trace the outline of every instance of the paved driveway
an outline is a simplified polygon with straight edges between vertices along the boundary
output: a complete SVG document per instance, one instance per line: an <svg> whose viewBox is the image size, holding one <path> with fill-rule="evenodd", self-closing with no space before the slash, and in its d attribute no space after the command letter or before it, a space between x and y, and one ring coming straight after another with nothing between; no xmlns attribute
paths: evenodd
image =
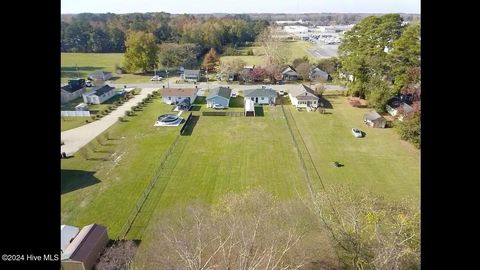
<svg viewBox="0 0 480 270"><path fill-rule="evenodd" d="M93 122L67 131L61 132L61 140L65 143L61 147L61 152L64 152L68 155L72 155L82 147L87 144L97 136L107 129L116 122L118 121L118 117L123 116L128 109L129 111L132 106L136 105L150 93L159 88L143 88L140 94L135 96L112 112L99 120Z"/></svg>

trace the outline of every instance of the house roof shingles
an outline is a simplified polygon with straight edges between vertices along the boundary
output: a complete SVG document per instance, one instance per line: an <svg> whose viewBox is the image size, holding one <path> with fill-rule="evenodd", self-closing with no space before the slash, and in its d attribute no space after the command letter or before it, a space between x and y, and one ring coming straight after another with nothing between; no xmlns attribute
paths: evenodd
<svg viewBox="0 0 480 270"><path fill-rule="evenodd" d="M194 88L165 88L161 90L162 97L163 96L171 96L184 97L188 97L192 96L196 94L198 89Z"/></svg>
<svg viewBox="0 0 480 270"><path fill-rule="evenodd" d="M258 89L244 90L244 96L247 97L269 97L273 98L277 96L277 94L275 90L266 88L260 88L262 89Z"/></svg>
<svg viewBox="0 0 480 270"><path fill-rule="evenodd" d="M319 97L315 95L314 90L302 84L300 87L297 87L290 90L290 94L294 97L295 97L299 100L317 100L320 98Z"/></svg>
<svg viewBox="0 0 480 270"><path fill-rule="evenodd" d="M95 95L100 96L115 89L115 88L108 85L104 85L97 89L94 89L93 92Z"/></svg>
<svg viewBox="0 0 480 270"><path fill-rule="evenodd" d="M207 100L213 98L217 96L222 97L226 99L230 99L231 94L232 90L230 88L224 87L217 87L213 89L212 89L209 94L207 98L206 98Z"/></svg>
<svg viewBox="0 0 480 270"><path fill-rule="evenodd" d="M369 112L364 115L364 119L367 120L373 121L380 118L384 118L382 116L375 111L370 111L372 112Z"/></svg>

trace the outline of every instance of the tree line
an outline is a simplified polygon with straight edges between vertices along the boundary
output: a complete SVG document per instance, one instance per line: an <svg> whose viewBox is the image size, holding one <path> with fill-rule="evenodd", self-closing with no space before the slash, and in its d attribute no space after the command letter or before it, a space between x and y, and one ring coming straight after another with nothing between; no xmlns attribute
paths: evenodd
<svg viewBox="0 0 480 270"><path fill-rule="evenodd" d="M265 20L253 20L246 16L230 16L225 18L201 17L186 14L177 16L161 12L163 13L136 13L119 15L110 13L104 14L98 14L84 13L69 17L65 15L61 23L61 52L93 52L97 53L114 52L126 52L125 42L129 33L134 32L141 32L152 34L156 44L166 43L197 44L203 54L212 47L221 51L224 45L231 44L235 47L244 43L254 41L256 37L269 23Z"/></svg>
<svg viewBox="0 0 480 270"><path fill-rule="evenodd" d="M420 93L421 85L420 24L416 23L405 24L400 14L386 14L388 15L366 17L345 34L338 51L340 64L340 72L345 76L353 76L353 81L349 82L349 94L367 99L370 106L380 112L384 112L388 101L399 94L412 95L414 112L412 116L398 125L399 131L402 137L420 147Z"/></svg>

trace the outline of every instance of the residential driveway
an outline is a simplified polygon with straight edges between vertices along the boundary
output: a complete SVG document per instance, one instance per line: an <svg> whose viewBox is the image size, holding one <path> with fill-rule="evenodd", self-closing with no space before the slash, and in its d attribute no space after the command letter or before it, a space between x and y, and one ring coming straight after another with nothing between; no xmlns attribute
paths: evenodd
<svg viewBox="0 0 480 270"><path fill-rule="evenodd" d="M61 152L64 152L68 155L72 155L82 147L87 144L97 136L107 129L116 122L118 121L118 117L124 116L126 111L130 109L132 106L136 105L149 94L159 88L158 87L154 88L143 88L140 94L135 96L112 112L99 120L93 122L67 131L61 132L61 140L65 143L61 147Z"/></svg>

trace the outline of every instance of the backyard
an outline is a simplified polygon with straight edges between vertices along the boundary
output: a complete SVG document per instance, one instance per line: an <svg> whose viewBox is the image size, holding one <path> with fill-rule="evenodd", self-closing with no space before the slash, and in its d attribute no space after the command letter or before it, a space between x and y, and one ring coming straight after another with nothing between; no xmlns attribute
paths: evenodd
<svg viewBox="0 0 480 270"><path fill-rule="evenodd" d="M299 157L295 149L281 106L265 106L256 108L264 115L258 117L201 116L201 112L206 109L202 101L193 113L192 123L188 126L184 135L180 137L162 173L130 231L126 237L130 239L148 239L150 220L164 209L179 204L187 204L196 200L213 204L222 194L260 188L271 192L279 198L297 198L306 194L307 188ZM158 167L163 154L176 138L180 127L154 128L153 123L156 117L171 110L171 106L163 105L158 98L135 117L130 117L128 122L115 124L107 131L112 138L101 145L96 141L88 144L96 156L112 155L109 160L87 160L78 153L72 158L62 160L62 223L80 226L94 222L107 225L111 239L117 237L127 218ZM368 129L363 124L361 115L368 110L350 107L343 96L326 96L333 108L327 110L327 115L316 112L299 112L286 105L285 109L290 111L325 185L334 184L347 184L356 187L366 188L391 200L397 200L408 196L418 201L420 192L420 176L419 151L400 140L393 129ZM354 138L351 133L351 127L358 127L367 133L366 137L361 139ZM338 168L331 165L335 160L345 165ZM232 104L240 104L237 100Z"/></svg>

